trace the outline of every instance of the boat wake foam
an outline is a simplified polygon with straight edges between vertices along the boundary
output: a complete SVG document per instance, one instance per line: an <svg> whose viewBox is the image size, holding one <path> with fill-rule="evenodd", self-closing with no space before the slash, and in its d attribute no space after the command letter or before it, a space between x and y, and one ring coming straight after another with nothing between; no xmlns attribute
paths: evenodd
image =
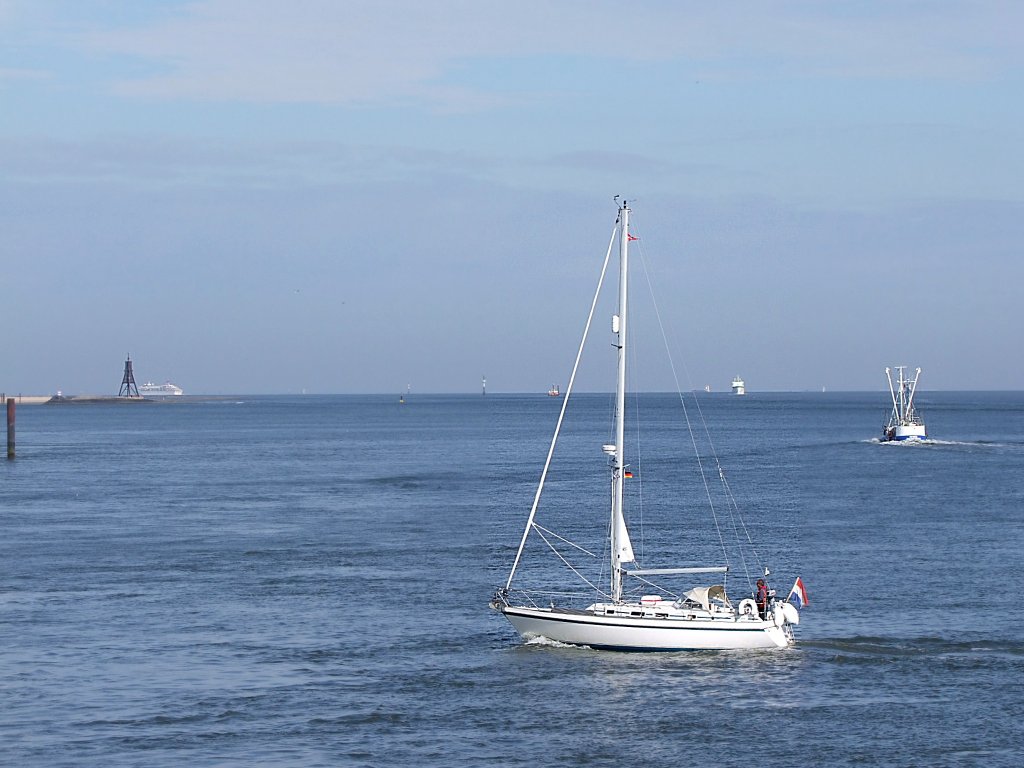
<svg viewBox="0 0 1024 768"><path fill-rule="evenodd" d="M565 643L542 636L537 636L525 641L524 645L558 648L581 648L588 649L590 646L580 645L576 645Z"/></svg>
<svg viewBox="0 0 1024 768"><path fill-rule="evenodd" d="M1006 447L1002 443L979 441L962 441L942 440L930 438L920 439L910 439L898 441L891 441L878 438L871 438L861 442L890 446L901 446L905 447L922 446L948 446L971 447L993 448Z"/></svg>
<svg viewBox="0 0 1024 768"><path fill-rule="evenodd" d="M841 656L941 656L986 653L990 653L1017 657L1024 656L1024 642L999 639L980 639L958 640L929 636L910 638L897 638L866 636L855 636L847 638L837 638L815 641L803 641L801 645L807 647L835 651Z"/></svg>

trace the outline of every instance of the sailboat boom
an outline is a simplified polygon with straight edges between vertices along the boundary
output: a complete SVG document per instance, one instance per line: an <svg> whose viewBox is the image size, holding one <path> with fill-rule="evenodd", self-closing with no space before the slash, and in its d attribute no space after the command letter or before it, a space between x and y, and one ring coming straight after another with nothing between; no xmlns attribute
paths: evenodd
<svg viewBox="0 0 1024 768"><path fill-rule="evenodd" d="M626 575L633 576L643 576L664 575L687 574L724 573L729 571L729 566L709 566L707 567L693 567L650 569L641 569L625 571Z"/></svg>

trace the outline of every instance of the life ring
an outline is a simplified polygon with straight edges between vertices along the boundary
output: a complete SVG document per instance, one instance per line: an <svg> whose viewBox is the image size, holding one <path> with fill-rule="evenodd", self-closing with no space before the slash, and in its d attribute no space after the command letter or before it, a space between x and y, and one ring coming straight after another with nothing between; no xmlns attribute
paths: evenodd
<svg viewBox="0 0 1024 768"><path fill-rule="evenodd" d="M748 616L759 617L759 613L758 606L755 600L751 598L746 598L739 603L738 610L739 615L744 616L744 615Z"/></svg>

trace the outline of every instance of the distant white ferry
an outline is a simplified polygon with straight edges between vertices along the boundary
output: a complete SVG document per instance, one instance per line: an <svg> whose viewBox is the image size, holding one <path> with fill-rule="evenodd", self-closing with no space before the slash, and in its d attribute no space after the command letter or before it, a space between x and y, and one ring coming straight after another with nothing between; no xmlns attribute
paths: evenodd
<svg viewBox="0 0 1024 768"><path fill-rule="evenodd" d="M739 395L745 395L745 382L738 376L736 376L733 381L731 386L734 394Z"/></svg>
<svg viewBox="0 0 1024 768"><path fill-rule="evenodd" d="M183 390L179 387L169 382L162 384L156 384L151 381L139 386L139 394L143 397L160 397L179 396L183 395Z"/></svg>

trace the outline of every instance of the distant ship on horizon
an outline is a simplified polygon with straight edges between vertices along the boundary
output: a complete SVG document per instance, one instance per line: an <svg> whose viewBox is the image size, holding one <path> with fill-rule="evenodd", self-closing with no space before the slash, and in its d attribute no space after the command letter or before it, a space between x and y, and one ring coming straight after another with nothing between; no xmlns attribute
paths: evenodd
<svg viewBox="0 0 1024 768"><path fill-rule="evenodd" d="M138 390L141 397L167 397L180 396L184 394L181 388L168 381L163 384L156 384L151 381L139 386Z"/></svg>
<svg viewBox="0 0 1024 768"><path fill-rule="evenodd" d="M731 389L732 387L732 392L736 395L744 395L746 392L745 387L745 383L741 377L737 375L732 382Z"/></svg>

